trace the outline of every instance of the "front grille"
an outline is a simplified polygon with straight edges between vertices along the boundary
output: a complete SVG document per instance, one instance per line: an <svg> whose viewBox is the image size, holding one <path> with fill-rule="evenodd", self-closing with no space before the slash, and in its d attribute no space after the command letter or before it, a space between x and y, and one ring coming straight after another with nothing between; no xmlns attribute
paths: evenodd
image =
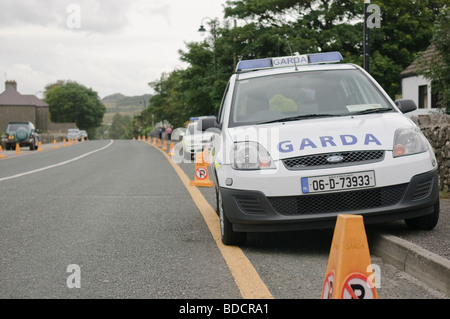
<svg viewBox="0 0 450 319"><path fill-rule="evenodd" d="M383 160L385 151L379 150L381 151L354 151L350 152L330 153L315 155L313 155L291 158L283 160L283 162L287 169L292 170L310 169L316 167L336 167L336 165L349 164L363 164L375 162ZM327 161L327 159L334 156L342 156L343 160L338 163L331 163Z"/></svg>
<svg viewBox="0 0 450 319"><path fill-rule="evenodd" d="M250 214L260 214L264 212L264 211L259 201L256 197L250 196L235 196L235 198L238 204L243 211Z"/></svg>
<svg viewBox="0 0 450 319"><path fill-rule="evenodd" d="M408 184L402 184L393 186L355 191L334 193L307 195L299 196L277 197L269 197L268 199L275 211L282 215L301 215L327 213L343 213L353 211L376 208L391 206L400 202L404 195Z"/></svg>

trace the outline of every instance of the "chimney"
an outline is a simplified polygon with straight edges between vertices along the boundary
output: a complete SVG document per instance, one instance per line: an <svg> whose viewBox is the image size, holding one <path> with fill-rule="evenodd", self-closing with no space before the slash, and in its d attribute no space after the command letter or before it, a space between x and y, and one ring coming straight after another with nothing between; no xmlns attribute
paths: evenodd
<svg viewBox="0 0 450 319"><path fill-rule="evenodd" d="M17 91L17 84L15 80L12 80L8 81L8 79L5 83L5 90L6 90L10 87L14 88L15 91Z"/></svg>

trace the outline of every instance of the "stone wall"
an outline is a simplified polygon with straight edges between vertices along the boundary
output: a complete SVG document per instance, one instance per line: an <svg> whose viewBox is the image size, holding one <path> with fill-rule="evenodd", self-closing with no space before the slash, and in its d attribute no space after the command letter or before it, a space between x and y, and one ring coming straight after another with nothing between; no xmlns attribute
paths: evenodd
<svg viewBox="0 0 450 319"><path fill-rule="evenodd" d="M411 118L421 129L424 134L430 142L434 150L439 166L439 189L446 192L450 192L450 116L445 114L431 114L427 116L413 117Z"/></svg>

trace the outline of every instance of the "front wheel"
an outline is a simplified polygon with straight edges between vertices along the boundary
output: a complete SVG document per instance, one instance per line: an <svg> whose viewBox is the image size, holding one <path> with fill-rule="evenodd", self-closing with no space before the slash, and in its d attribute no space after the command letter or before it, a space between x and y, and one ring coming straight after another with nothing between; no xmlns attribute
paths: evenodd
<svg viewBox="0 0 450 319"><path fill-rule="evenodd" d="M409 219L405 219L405 221L408 227L412 229L423 230L430 230L434 228L437 224L439 219L440 209L440 205L439 198L434 205L434 211L430 214L414 218Z"/></svg>
<svg viewBox="0 0 450 319"><path fill-rule="evenodd" d="M220 219L221 239L222 243L226 245L240 245L244 244L247 238L247 234L243 232L235 232L233 229L232 223L229 221L224 210L223 205L223 201L220 189L216 188L216 194L218 214Z"/></svg>

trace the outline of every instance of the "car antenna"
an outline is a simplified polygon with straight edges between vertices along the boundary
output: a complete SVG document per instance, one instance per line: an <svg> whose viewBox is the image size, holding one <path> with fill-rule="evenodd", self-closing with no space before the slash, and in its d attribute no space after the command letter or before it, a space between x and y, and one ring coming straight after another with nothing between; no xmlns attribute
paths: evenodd
<svg viewBox="0 0 450 319"><path fill-rule="evenodd" d="M289 51L290 49L290 54L293 58L294 65L295 67L295 71L298 71L298 68L294 57L295 57L293 53L288 39L286 37L286 41L288 45Z"/></svg>

